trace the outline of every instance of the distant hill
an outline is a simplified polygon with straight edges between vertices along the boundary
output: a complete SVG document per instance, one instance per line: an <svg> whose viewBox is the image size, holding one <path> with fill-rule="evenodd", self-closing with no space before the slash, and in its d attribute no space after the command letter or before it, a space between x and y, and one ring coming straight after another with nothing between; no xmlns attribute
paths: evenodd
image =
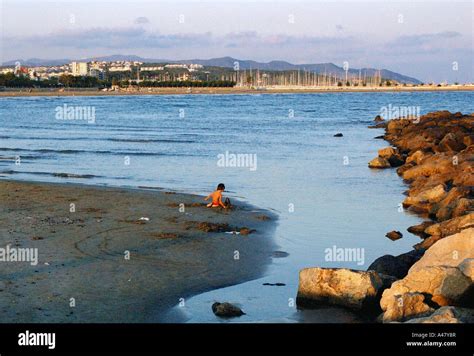
<svg viewBox="0 0 474 356"><path fill-rule="evenodd" d="M320 73L331 73L340 76L344 75L344 69L332 63L306 64L294 64L284 61L271 61L266 63L249 60L242 60L229 57L206 59L174 60L145 58L133 55L125 55L118 54L109 56L74 59L78 61L90 61L94 60L101 61L118 61L122 60L137 61L148 63L181 63L185 64L194 63L206 66L233 68L236 61L239 63L239 69L244 70L252 69L281 71L284 70L305 70ZM21 59L4 62L3 65L14 65L17 60L23 65L28 66L55 65L60 65L70 63L73 59L56 59L50 60L44 59L33 58L26 60ZM385 69L381 69L380 71L382 78L394 80L401 83L414 84L420 84L421 80ZM362 68L360 69L352 68L348 70L350 74L358 75L359 70L367 75L372 76L379 69L371 68Z"/></svg>

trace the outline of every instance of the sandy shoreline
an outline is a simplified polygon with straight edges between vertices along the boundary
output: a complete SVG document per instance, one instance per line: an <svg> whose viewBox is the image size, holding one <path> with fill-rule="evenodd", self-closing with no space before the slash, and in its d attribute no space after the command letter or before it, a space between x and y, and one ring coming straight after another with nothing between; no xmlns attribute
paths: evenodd
<svg viewBox="0 0 474 356"><path fill-rule="evenodd" d="M1 322L114 322L157 322L167 309L196 294L260 277L270 262L275 248L271 235L275 226L276 215L238 202L236 209L228 212L204 207L202 197L172 192L48 183L25 182L0 180L0 248L37 248L39 258L37 266L26 262L1 262L0 303L2 310ZM243 227L257 230L247 235L233 235L222 232L206 232L211 226L205 223L223 224L223 230L238 230ZM181 203L185 204L184 212L178 210ZM75 212L70 212L71 203L75 204ZM148 217L150 221L140 221L140 217ZM126 259L126 251L130 251L130 259Z"/></svg>
<svg viewBox="0 0 474 356"><path fill-rule="evenodd" d="M261 89L247 88L192 88L191 92L188 88L143 88L139 91L135 90L131 91L124 90L116 91L100 91L96 89L86 90L82 89L78 90L59 91L55 89L51 91L34 89L31 92L26 89L15 91L0 91L0 97L61 96L117 96L140 95L182 95L215 94L219 95L230 94L290 94L331 93L362 92L369 92L373 93L380 92L428 92L437 91L441 92L448 91L474 91L474 85L461 85L457 86L442 87L432 86L400 87L376 87L372 88L364 87L314 87L302 88L286 87Z"/></svg>

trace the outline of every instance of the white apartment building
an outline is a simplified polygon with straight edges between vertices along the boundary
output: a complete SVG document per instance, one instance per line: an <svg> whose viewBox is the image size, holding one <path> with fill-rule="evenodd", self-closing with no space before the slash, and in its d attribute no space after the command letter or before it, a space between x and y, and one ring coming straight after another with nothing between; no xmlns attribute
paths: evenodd
<svg viewBox="0 0 474 356"><path fill-rule="evenodd" d="M71 72L73 76L87 76L89 73L89 67L87 62L72 62L70 68L71 66Z"/></svg>

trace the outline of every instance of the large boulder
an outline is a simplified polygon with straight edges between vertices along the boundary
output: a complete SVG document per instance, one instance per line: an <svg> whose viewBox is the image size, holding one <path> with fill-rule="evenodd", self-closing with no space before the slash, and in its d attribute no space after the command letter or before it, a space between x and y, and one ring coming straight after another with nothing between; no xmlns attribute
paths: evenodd
<svg viewBox="0 0 474 356"><path fill-rule="evenodd" d="M418 261L410 268L409 273L416 271L428 266L451 266L456 267L466 259L474 258L474 228L469 228L458 233L444 238L435 243L430 249L426 251L422 258Z"/></svg>
<svg viewBox="0 0 474 356"><path fill-rule="evenodd" d="M426 317L416 318L408 320L406 323L441 323L445 324L450 323L474 323L474 309L454 307L452 306L445 306L438 309L432 314Z"/></svg>
<svg viewBox="0 0 474 356"><path fill-rule="evenodd" d="M299 285L297 297L297 305L300 307L312 307L320 305L338 305L357 310L376 308L381 291L384 285L382 278L374 271L362 271L340 268L322 268L317 267L302 269L299 274Z"/></svg>
<svg viewBox="0 0 474 356"><path fill-rule="evenodd" d="M425 296L420 293L405 293L401 295L393 295L385 300L384 303L385 310L382 319L383 322L404 321L416 317L426 316L432 313L435 310L425 302Z"/></svg>
<svg viewBox="0 0 474 356"><path fill-rule="evenodd" d="M380 302L382 310L387 310L387 308L393 301L394 296L398 296L407 293L417 292L430 295L432 301L441 306L463 304L467 295L471 293L470 288L472 283L469 277L465 276L458 268L447 266L430 266L414 270L410 270L407 276L401 280L394 282L390 288L384 291Z"/></svg>

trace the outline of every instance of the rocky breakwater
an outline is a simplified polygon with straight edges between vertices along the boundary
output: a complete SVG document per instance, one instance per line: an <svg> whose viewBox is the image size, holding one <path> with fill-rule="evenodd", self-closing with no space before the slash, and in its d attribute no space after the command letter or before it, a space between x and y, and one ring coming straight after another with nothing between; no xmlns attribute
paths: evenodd
<svg viewBox="0 0 474 356"><path fill-rule="evenodd" d="M386 128L384 137L392 146L379 150L377 157L369 163L369 167L375 169L396 168L398 173L409 186L403 205L405 209L421 215L426 219L423 223L410 227L408 231L419 236L421 240L413 250L398 256L386 255L377 259L365 271L313 268L301 270L297 302L299 307L307 307L316 304L335 304L358 310L382 311L376 319L381 322L442 323L474 322L474 114L466 115L441 111L414 118L401 118L384 122L378 119L375 128Z"/></svg>

